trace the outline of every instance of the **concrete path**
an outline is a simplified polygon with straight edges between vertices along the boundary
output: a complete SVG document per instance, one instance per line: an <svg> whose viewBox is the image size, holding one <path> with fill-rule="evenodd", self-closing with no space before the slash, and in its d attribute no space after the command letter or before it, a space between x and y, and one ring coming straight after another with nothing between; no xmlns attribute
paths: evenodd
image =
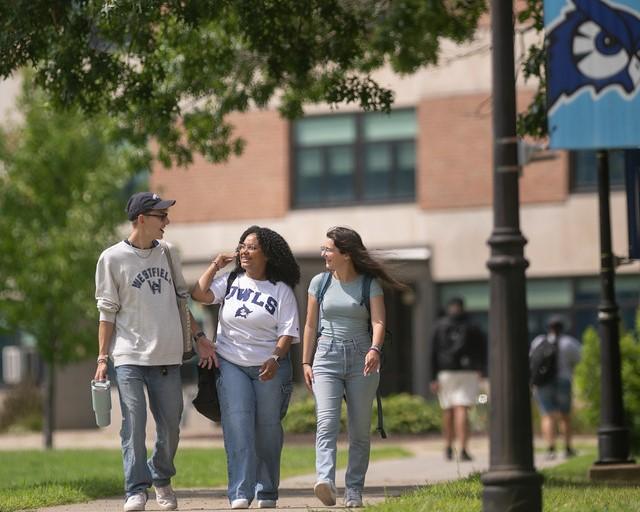
<svg viewBox="0 0 640 512"><path fill-rule="evenodd" d="M372 462L369 467L364 495L364 504L375 504L390 496L397 496L418 487L441 481L459 479L472 473L486 470L488 466L488 440L484 437L473 437L470 444L470 451L475 459L471 462L444 461L442 440L438 436L405 437L392 435L385 441L376 436L372 438L374 446L400 446L412 453L412 457L395 460ZM324 507L313 494L312 488L315 481L315 475L306 475L285 479L281 482L278 508L293 512L301 511L341 509L344 480L344 470L337 472L336 480L339 490L337 507ZM74 431L59 431L55 433L54 447L59 449L66 448L119 448L119 428L121 421L118 406L112 409L112 424L105 429ZM223 445L221 428L187 408L181 430L180 447L219 447ZM177 489L180 511L210 511L231 510L224 487L200 489ZM122 510L123 500L122 495L85 503L38 509L42 512L118 512ZM38 434L0 435L0 459L2 450L42 449L42 436ZM313 445L313 436L286 436L285 445L298 444ZM154 438L155 425L150 414L147 429L149 441ZM148 511L159 510L152 493L147 506ZM536 467L541 468L550 464L542 459L536 461ZM345 451L346 445L342 441L337 449ZM257 509L257 502L250 508ZM592 437L588 442L593 443Z"/></svg>
<svg viewBox="0 0 640 512"><path fill-rule="evenodd" d="M441 481L458 479L474 472L487 470L488 464L488 447L486 438L473 438L469 451L475 456L472 462L448 462L444 460L441 441L438 437L400 438L394 439L392 435L387 441L376 440L374 444L381 445L386 444L404 447L414 455L409 458L372 462L369 468L364 496L364 501L367 505L381 502L387 497L396 496L422 486ZM316 510L334 510L342 508L340 498L336 507L325 507L313 495L312 487L315 481L315 475L306 475L286 479L281 482L278 508L293 512ZM210 511L231 510L224 487L211 489L177 489L180 511ZM113 512L122 510L123 499L120 496L86 503L38 509L43 512ZM344 470L338 472L336 478L340 497L343 491L344 479ZM151 494L147 507L148 511L160 510ZM541 460L535 461L538 468L554 463ZM251 508L257 508L257 503L253 503ZM210 438L206 445L212 446ZM346 449L343 445L338 449Z"/></svg>

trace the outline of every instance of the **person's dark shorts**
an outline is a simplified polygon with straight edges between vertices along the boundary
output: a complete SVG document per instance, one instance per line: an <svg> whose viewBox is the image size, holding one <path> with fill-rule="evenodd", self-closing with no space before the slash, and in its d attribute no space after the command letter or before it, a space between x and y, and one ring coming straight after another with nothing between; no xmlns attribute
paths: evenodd
<svg viewBox="0 0 640 512"><path fill-rule="evenodd" d="M569 414L571 410L572 396L572 388L570 380L562 379L555 379L554 381L546 385L534 388L534 396L543 415L547 415L556 412L564 414Z"/></svg>

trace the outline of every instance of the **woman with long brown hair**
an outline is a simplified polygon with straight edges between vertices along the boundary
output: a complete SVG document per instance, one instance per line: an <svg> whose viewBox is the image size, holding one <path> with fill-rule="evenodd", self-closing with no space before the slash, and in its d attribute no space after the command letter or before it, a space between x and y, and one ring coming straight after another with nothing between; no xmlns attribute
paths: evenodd
<svg viewBox="0 0 640 512"><path fill-rule="evenodd" d="M385 333L385 310L382 283L398 288L405 287L391 276L382 263L371 257L357 232L347 227L335 227L328 231L320 252L325 261L326 272L314 276L309 287L303 350L303 371L306 385L315 396L317 421L316 446L316 463L317 481L313 490L322 503L330 506L336 503L335 469L342 396L346 395L349 438L349 454L345 482L344 506L349 507L362 507L362 493L369 461L371 409L378 385L382 349ZM365 304L368 294L369 304Z"/></svg>

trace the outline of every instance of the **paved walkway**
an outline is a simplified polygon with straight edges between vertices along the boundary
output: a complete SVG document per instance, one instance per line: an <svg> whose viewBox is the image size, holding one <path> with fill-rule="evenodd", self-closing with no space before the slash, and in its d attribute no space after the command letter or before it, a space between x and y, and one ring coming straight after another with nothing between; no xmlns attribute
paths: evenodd
<svg viewBox="0 0 640 512"><path fill-rule="evenodd" d="M365 504L379 503L389 496L397 496L418 487L441 481L453 480L488 469L488 440L483 437L473 437L469 448L475 459L470 462L444 461L442 441L438 436L405 437L391 435L386 441L373 437L374 445L383 446L388 445L401 446L414 455L408 458L372 462L369 467L364 497ZM78 431L57 431L54 438L54 448L119 448L119 407L112 409L112 423L108 428ZM341 499L336 507L324 507L313 494L312 488L315 481L315 474L284 479L281 483L278 508L293 512L316 510L332 510L341 509ZM207 447L222 446L222 434L220 428L194 412L187 412L181 432L180 447ZM230 510L225 488L218 487L202 489L177 489L180 511L211 511ZM68 505L39 509L40 512L114 512L122 510L123 499L120 495L87 503ZM0 435L0 459L2 450L29 449L40 449L42 445L42 436L38 434ZM287 436L285 444L299 443L313 444L313 436ZM337 471L336 480L340 496L343 491L344 479L344 470ZM152 494L146 508L149 512L160 510ZM148 439L154 439L155 424L149 414ZM550 463L537 458L536 465L539 469ZM337 449L342 450L346 448L343 441ZM255 502L251 508L258 507Z"/></svg>
<svg viewBox="0 0 640 512"><path fill-rule="evenodd" d="M473 438L469 448L475 459L470 462L448 462L444 460L441 440L436 437L418 437L412 438L392 436L384 441L378 439L373 442L379 446L387 444L403 447L412 453L412 457L395 460L376 461L370 464L364 496L364 504L375 504L390 496L397 496L418 487L441 481L458 479L474 472L487 470L488 464L488 444L486 438ZM278 508L293 512L316 510L334 510L342 508L340 498L336 507L325 507L313 496L312 487L315 481L315 475L306 475L285 479L281 482ZM219 487L206 489L177 489L180 511L211 511L230 510L225 489ZM40 512L113 512L122 510L122 497L118 496L85 503L39 509ZM103 432L67 433L57 434L57 447L88 447L93 436L94 446L110 445ZM192 432L181 441L181 446L213 446L221 444L221 439L216 433L202 438ZM339 497L343 491L344 469L337 472L336 480L339 487ZM147 507L148 512L160 510L151 494ZM289 443L310 442L310 438L302 439L295 437L285 441ZM535 462L538 469L551 464L541 459ZM5 447L9 436L0 437L0 447ZM345 449L344 443L338 449ZM258 507L254 502L252 508Z"/></svg>

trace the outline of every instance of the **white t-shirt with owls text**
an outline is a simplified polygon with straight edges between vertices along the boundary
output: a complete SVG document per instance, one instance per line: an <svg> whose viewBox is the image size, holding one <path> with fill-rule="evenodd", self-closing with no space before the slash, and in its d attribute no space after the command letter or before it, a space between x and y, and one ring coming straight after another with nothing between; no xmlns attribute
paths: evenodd
<svg viewBox="0 0 640 512"><path fill-rule="evenodd" d="M278 338L285 335L293 337L292 343L299 343L299 321L297 304L292 288L283 282L273 283L267 280L261 281L252 279L243 273L234 280L220 312L217 331L217 353L225 359L240 366L260 366L273 354ZM221 303L226 290L228 275L224 274L214 279L210 288L215 298L214 303Z"/></svg>

